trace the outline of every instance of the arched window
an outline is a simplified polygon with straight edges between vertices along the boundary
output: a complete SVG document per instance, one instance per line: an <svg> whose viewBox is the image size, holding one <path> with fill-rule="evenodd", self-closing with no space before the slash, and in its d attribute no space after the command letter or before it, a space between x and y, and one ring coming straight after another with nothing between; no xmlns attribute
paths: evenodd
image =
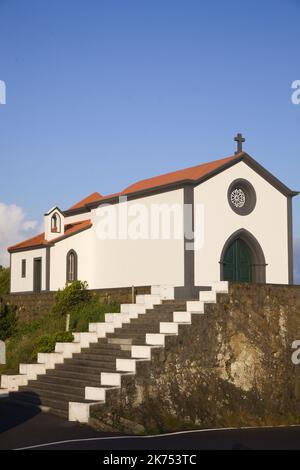
<svg viewBox="0 0 300 470"><path fill-rule="evenodd" d="M67 255L66 264L66 278L67 282L73 282L77 280L77 264L78 266L77 259L77 255L75 251L74 250L70 250Z"/></svg>
<svg viewBox="0 0 300 470"><path fill-rule="evenodd" d="M51 218L51 232L60 232L60 217L56 212Z"/></svg>

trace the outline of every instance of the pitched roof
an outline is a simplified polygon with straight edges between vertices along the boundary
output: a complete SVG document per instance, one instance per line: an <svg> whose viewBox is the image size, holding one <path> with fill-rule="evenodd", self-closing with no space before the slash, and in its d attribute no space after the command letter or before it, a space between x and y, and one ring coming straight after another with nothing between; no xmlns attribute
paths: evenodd
<svg viewBox="0 0 300 470"><path fill-rule="evenodd" d="M63 239L64 239L81 231L90 228L92 225L91 220L86 220L74 223L65 225L65 231L63 235L60 235L48 242L45 238L45 234L44 232L31 238L24 241L8 248L9 252L17 251L21 251L28 248L42 247L46 246L50 246Z"/></svg>
<svg viewBox="0 0 300 470"><path fill-rule="evenodd" d="M127 194L147 189L154 188L174 183L177 183L189 180L192 181L196 181L206 175L229 162L240 157L238 155L233 156L207 163L201 164L196 166L173 172L150 178L142 180L129 186L124 190L123 189L122 194Z"/></svg>
<svg viewBox="0 0 300 470"><path fill-rule="evenodd" d="M236 155L211 162L198 165L181 170L142 180L132 184L120 192L112 194L106 196L102 196L98 193L94 193L68 209L66 212L82 208L91 203L103 202L106 200L125 195L149 189L152 189L171 184L186 181L196 181L229 162L240 158L242 154L236 154Z"/></svg>
<svg viewBox="0 0 300 470"><path fill-rule="evenodd" d="M72 210L77 209L83 207L87 204L100 200L102 197L100 193L96 192L94 192L74 205L69 208L68 210Z"/></svg>
<svg viewBox="0 0 300 470"><path fill-rule="evenodd" d="M224 170L230 166L242 161L249 165L253 170L257 172L271 184L285 195L294 196L300 193L290 189L286 186L245 152L241 152L231 156L210 162L187 168L177 171L146 179L140 181L132 184L120 192L110 195L97 197L95 192L94 200L89 202L84 203L81 200L81 205L76 205L69 209L71 214L73 209L77 208L82 209L87 211L99 203L119 197L123 195L125 196L130 194L137 193L149 190L174 185L172 184L195 183L200 182L220 171Z"/></svg>

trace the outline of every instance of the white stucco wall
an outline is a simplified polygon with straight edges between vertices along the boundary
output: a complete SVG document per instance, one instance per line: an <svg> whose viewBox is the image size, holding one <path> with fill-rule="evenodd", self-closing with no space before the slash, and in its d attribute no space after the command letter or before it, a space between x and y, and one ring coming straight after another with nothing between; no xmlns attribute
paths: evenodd
<svg viewBox="0 0 300 470"><path fill-rule="evenodd" d="M94 287L100 288L107 287L120 287L157 284L168 284L177 286L183 285L184 279L184 269L183 236L180 240L174 238L166 240L140 239L134 240L130 239L100 240L97 236L97 221L96 210L92 211L93 223L93 232L94 238L93 242L94 278L95 282ZM129 213L133 205L142 204L149 213L153 204L167 204L180 206L182 212L183 198L183 189L172 191L138 199L128 202ZM183 234L183 222L179 229ZM120 204L113 206L119 211ZM129 221L135 219L129 217Z"/></svg>
<svg viewBox="0 0 300 470"><path fill-rule="evenodd" d="M220 280L220 267L219 263L222 250L228 238L237 230L244 228L254 235L262 247L267 264L266 271L266 282L288 284L288 250L287 227L287 198L244 163L241 162L196 187L194 192L195 208L195 221L198 222L196 204L203 204L204 208L203 246L195 251L195 285L205 285L212 281ZM254 211L247 216L238 215L230 208L227 197L228 186L237 178L243 178L249 181L254 186L257 197L257 202Z"/></svg>
<svg viewBox="0 0 300 470"><path fill-rule="evenodd" d="M37 249L28 251L13 253L11 255L11 292L28 292L33 291L33 268L34 258L42 258L42 290L45 290L46 286L46 249ZM22 259L26 260L26 277L22 279L21 273Z"/></svg>
<svg viewBox="0 0 300 470"><path fill-rule="evenodd" d="M53 246L50 251L50 290L57 290L64 287L66 283L66 260L67 254L72 248L77 253L78 263L78 280L87 281L90 288L94 288L93 269L92 263L95 262L92 250L92 229L88 229L60 241Z"/></svg>
<svg viewBox="0 0 300 470"><path fill-rule="evenodd" d="M64 223L66 224L70 224L82 221L87 220L91 218L91 212L84 212L86 213L76 214L78 215L69 216L64 218Z"/></svg>

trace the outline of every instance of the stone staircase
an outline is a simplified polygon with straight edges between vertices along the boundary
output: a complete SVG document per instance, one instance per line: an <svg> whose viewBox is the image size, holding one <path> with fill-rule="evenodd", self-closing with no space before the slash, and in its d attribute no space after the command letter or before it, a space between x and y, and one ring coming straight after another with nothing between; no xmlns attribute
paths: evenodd
<svg viewBox="0 0 300 470"><path fill-rule="evenodd" d="M89 332L74 333L74 343L57 343L54 353L38 354L38 364L20 364L20 374L13 376L1 376L1 385L9 395L9 399L22 405L37 406L42 409L67 418L72 421L88 422L91 410L103 406L109 394L122 387L122 382L126 377L138 373L138 367L142 366L143 361L150 361L153 348L164 348L166 336L178 335L179 328L192 325L192 316L205 313L205 303L216 303L218 293L228 293L228 286L226 282L212 283L210 291L200 291L199 300L174 300L174 288L163 286L153 286L150 294L136 296L136 304L121 304L121 313L106 314L105 322L89 324Z"/></svg>

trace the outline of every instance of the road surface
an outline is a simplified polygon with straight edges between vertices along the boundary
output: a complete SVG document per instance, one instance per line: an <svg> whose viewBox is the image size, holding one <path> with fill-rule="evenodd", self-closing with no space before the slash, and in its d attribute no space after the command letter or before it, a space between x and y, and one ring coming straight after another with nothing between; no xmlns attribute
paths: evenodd
<svg viewBox="0 0 300 470"><path fill-rule="evenodd" d="M30 447L41 450L59 449L106 450L175 450L234 449L238 450L249 449L300 449L300 426L294 427L263 428L197 431L151 437L145 436L138 437L98 432L87 426L76 423L72 423L58 417L29 408L24 408L17 405L7 403L4 399L0 399L0 449L17 449Z"/></svg>

